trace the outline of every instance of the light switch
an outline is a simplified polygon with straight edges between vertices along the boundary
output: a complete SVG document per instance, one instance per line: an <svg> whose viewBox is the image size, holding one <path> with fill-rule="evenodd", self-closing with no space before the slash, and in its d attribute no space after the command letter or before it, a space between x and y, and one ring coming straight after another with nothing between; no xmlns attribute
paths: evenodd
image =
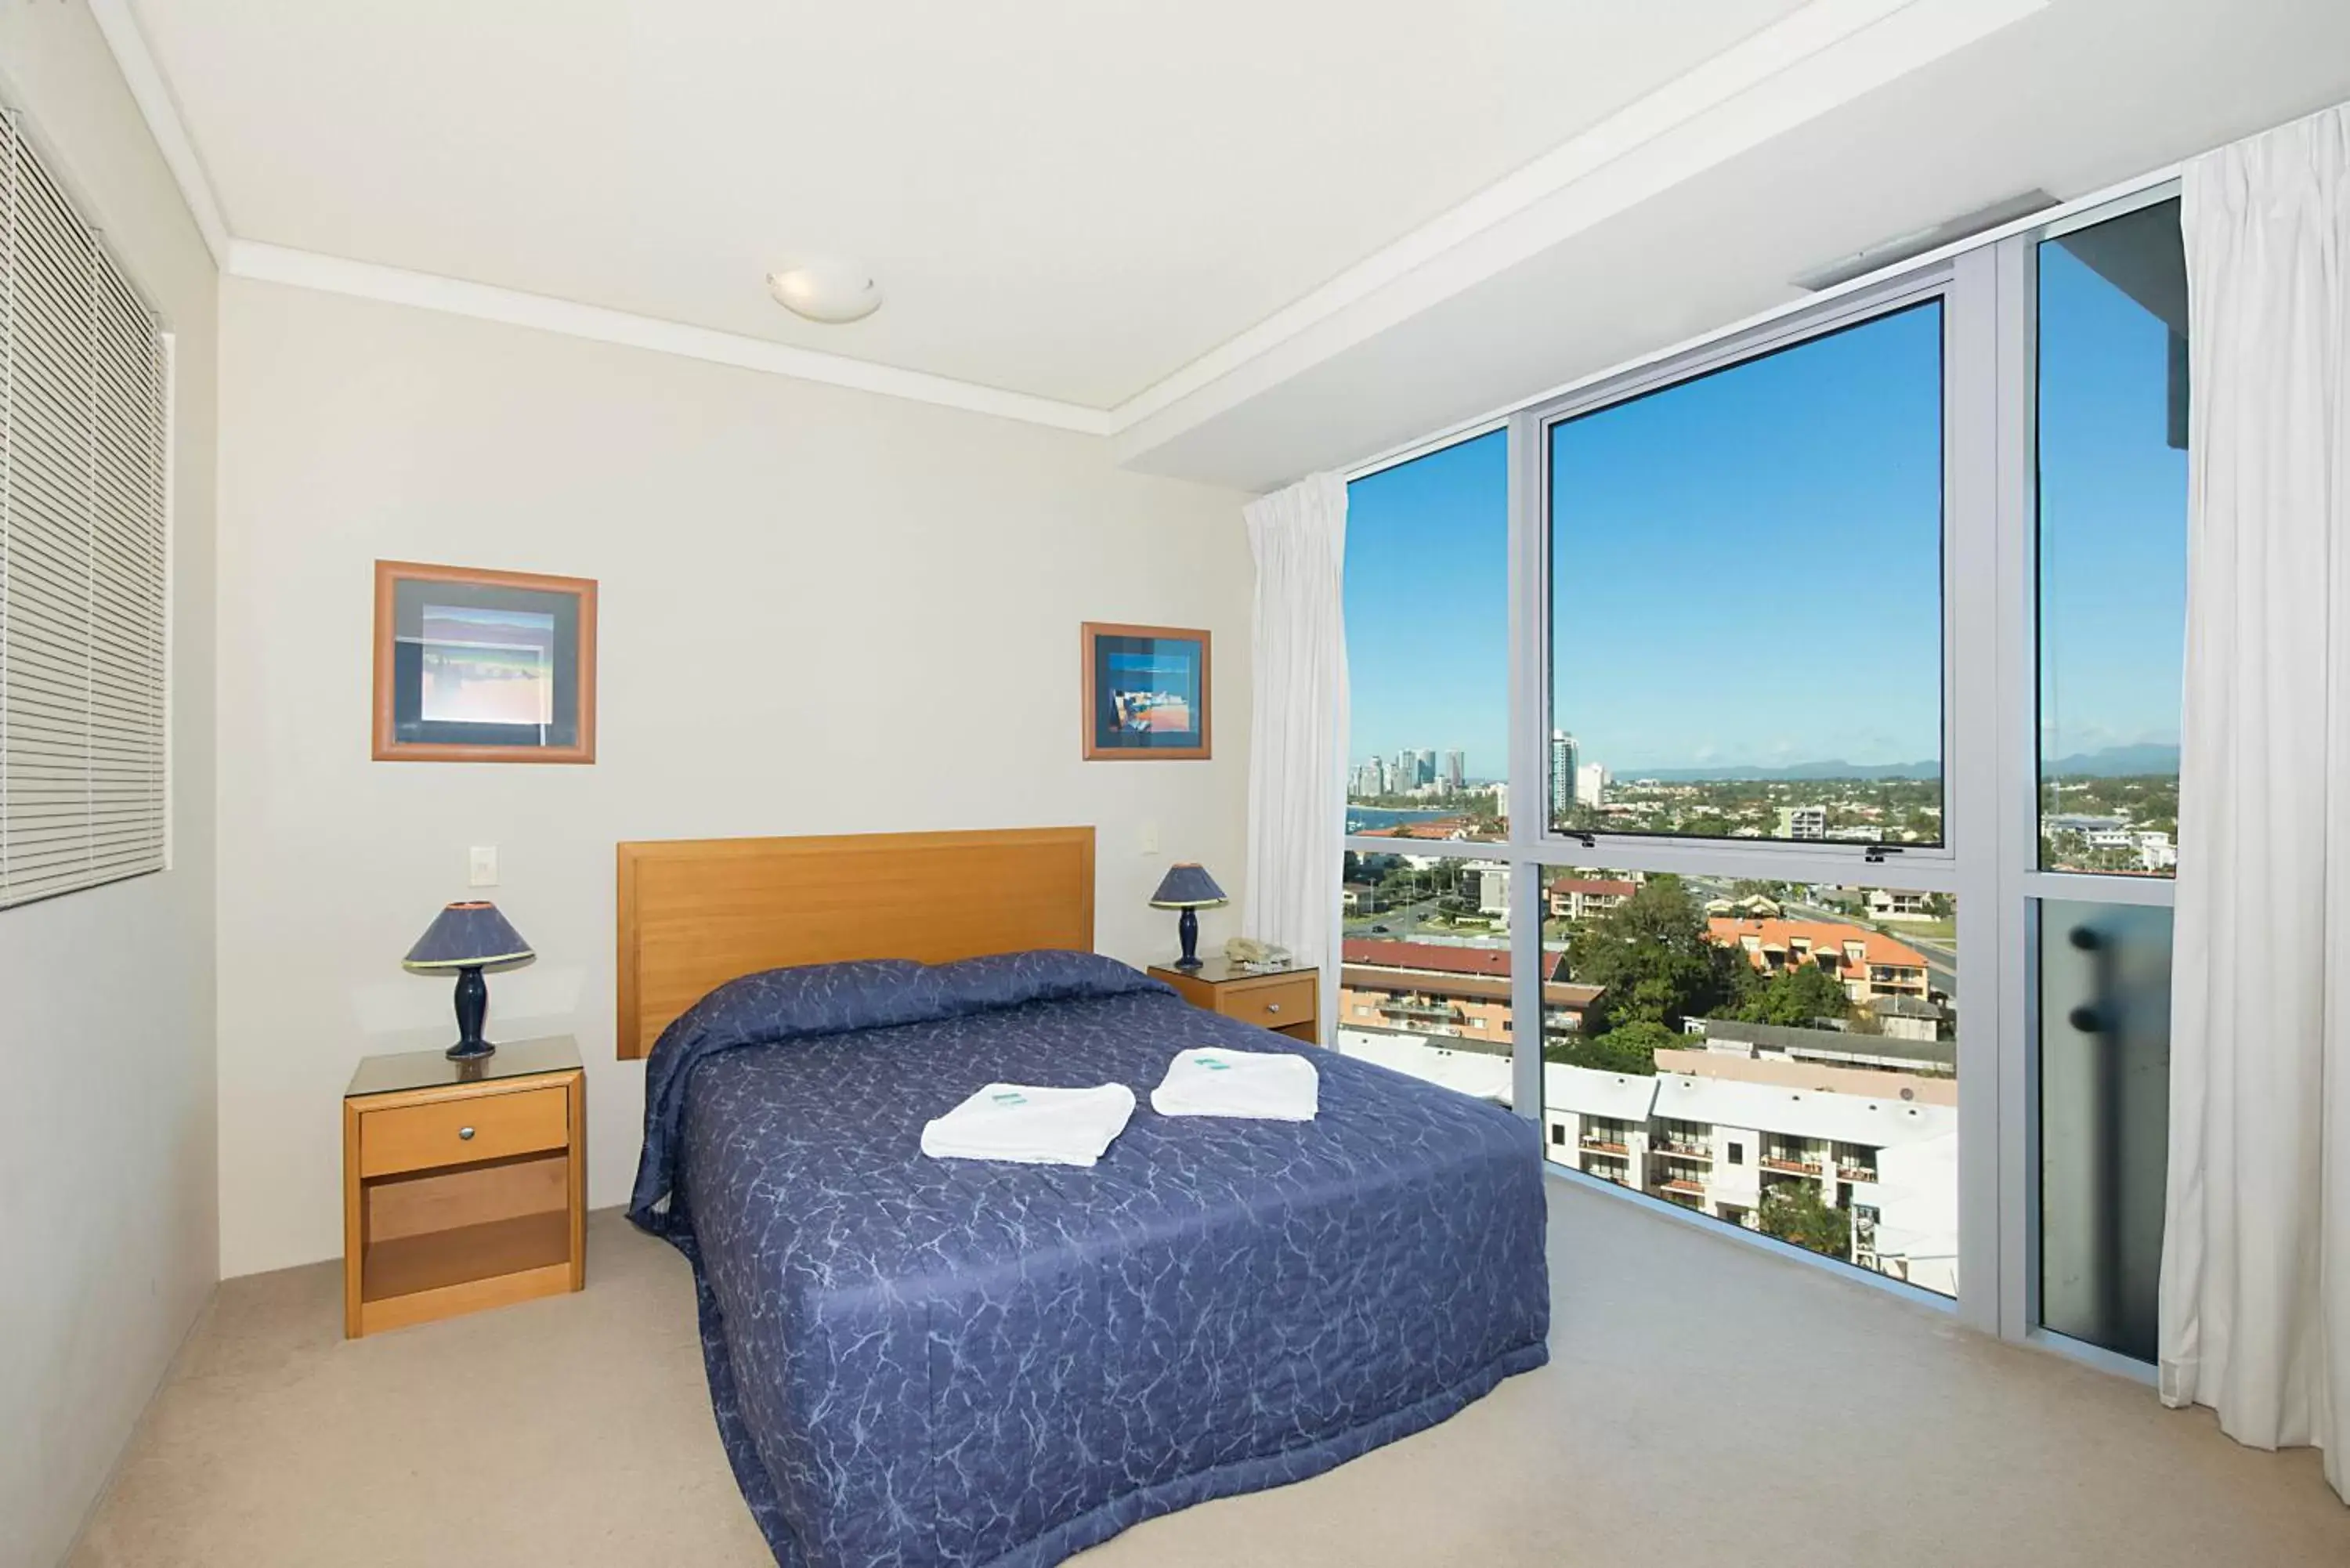
<svg viewBox="0 0 2350 1568"><path fill-rule="evenodd" d="M1156 819L1145 819L1140 826L1139 836L1139 852L1147 855L1158 854L1160 848L1159 829Z"/></svg>
<svg viewBox="0 0 2350 1568"><path fill-rule="evenodd" d="M469 852L469 886L477 888L494 887L498 884L497 852L495 846L473 846Z"/></svg>

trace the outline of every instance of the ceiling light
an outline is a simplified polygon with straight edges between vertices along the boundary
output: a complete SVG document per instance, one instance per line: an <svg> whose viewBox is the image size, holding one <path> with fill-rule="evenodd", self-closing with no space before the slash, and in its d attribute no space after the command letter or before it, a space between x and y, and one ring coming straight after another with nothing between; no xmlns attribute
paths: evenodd
<svg viewBox="0 0 2350 1568"><path fill-rule="evenodd" d="M834 324L854 322L872 314L883 301L878 280L863 264L844 258L822 258L767 275L767 288L778 302L799 316L816 322Z"/></svg>

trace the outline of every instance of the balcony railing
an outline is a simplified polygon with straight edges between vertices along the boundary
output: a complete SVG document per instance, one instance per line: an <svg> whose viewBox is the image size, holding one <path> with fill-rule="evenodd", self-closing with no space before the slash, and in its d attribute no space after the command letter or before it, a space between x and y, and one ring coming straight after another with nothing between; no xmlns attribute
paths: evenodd
<svg viewBox="0 0 2350 1568"><path fill-rule="evenodd" d="M1840 1179L1856 1182L1875 1182L1879 1179L1877 1170L1872 1167L1839 1161L1836 1171Z"/></svg>
<svg viewBox="0 0 2350 1568"><path fill-rule="evenodd" d="M1713 1157L1711 1147L1707 1145L1666 1137L1652 1137L1650 1147L1654 1151L1687 1158L1703 1159L1711 1162Z"/></svg>
<svg viewBox="0 0 2350 1568"><path fill-rule="evenodd" d="M1766 1154L1759 1162L1763 1170L1781 1174L1800 1175L1817 1178L1823 1174L1824 1166L1819 1160L1790 1158Z"/></svg>
<svg viewBox="0 0 2350 1568"><path fill-rule="evenodd" d="M1464 1016L1461 1010L1448 1004L1390 999L1378 1003L1379 1012L1391 1017L1409 1018L1429 1022L1459 1024Z"/></svg>
<svg viewBox="0 0 2350 1568"><path fill-rule="evenodd" d="M1589 1137L1579 1138L1579 1146L1585 1151L1607 1155L1617 1158L1628 1158L1629 1147L1622 1142Z"/></svg>

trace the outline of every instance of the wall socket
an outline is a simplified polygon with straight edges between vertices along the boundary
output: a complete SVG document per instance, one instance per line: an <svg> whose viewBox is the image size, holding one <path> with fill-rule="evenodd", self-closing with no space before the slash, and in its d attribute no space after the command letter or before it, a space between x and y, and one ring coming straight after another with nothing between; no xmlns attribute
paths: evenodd
<svg viewBox="0 0 2350 1568"><path fill-rule="evenodd" d="M469 851L469 867L468 885L476 888L494 887L498 884L497 852L495 846L472 846Z"/></svg>

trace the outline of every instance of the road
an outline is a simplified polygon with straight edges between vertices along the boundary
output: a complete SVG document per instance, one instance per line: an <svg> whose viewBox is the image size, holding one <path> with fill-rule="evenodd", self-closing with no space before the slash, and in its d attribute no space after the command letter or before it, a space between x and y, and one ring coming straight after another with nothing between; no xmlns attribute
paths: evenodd
<svg viewBox="0 0 2350 1568"><path fill-rule="evenodd" d="M1419 940L1453 944L1494 945L1503 940L1502 933L1459 929L1436 920L1438 899L1430 898L1375 913L1348 918L1344 923L1344 937L1378 940ZM1373 925L1387 927L1385 931L1371 930Z"/></svg>

